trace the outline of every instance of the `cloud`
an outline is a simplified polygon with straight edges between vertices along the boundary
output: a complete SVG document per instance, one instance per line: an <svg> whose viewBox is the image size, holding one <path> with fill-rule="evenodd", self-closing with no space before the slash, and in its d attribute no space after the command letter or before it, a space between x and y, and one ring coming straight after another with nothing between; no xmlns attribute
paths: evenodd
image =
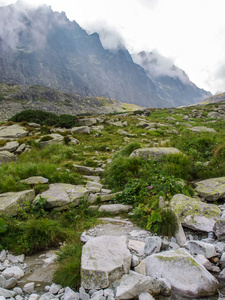
<svg viewBox="0 0 225 300"><path fill-rule="evenodd" d="M190 80L189 79L185 72L174 65L174 61L170 58L163 57L157 50L153 50L155 51L149 52L147 53L143 51L139 53L132 54L132 59L133 57L134 62L142 66L146 71L148 76L152 78L156 78L162 76L167 76L175 78L179 78L182 82L186 83Z"/></svg>
<svg viewBox="0 0 225 300"><path fill-rule="evenodd" d="M30 51L36 50L42 48L45 44L48 32L53 26L52 21L50 14L52 12L50 7L46 5L41 6L34 4L30 5L29 3L21 1L17 1L16 4L10 5L0 9L0 37L7 45L13 49L19 49L23 50ZM62 13L55 13L54 16L54 20L58 24L64 24L66 21L65 15Z"/></svg>
<svg viewBox="0 0 225 300"><path fill-rule="evenodd" d="M99 35L102 45L104 48L112 51L116 51L116 50L125 48L124 44L125 44L124 40L120 34L117 30L110 26L105 22L98 23L96 22L92 24L87 27L91 28L92 29L87 32L92 33L97 32Z"/></svg>
<svg viewBox="0 0 225 300"><path fill-rule="evenodd" d="M151 9L154 8L156 8L154 7L158 4L158 0L137 0L137 2L138 2L144 6Z"/></svg>

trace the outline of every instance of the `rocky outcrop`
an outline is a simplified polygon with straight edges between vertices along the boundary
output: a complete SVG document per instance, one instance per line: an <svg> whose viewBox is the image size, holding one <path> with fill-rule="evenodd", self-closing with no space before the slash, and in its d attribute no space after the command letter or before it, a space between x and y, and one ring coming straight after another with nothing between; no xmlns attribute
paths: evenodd
<svg viewBox="0 0 225 300"><path fill-rule="evenodd" d="M122 275L128 273L130 269L131 261L131 256L130 252L127 247L126 237L104 236L99 237L91 239L83 246L81 264L81 274L82 286L87 289L96 289L107 288L111 283L117 279L121 278Z"/></svg>
<svg viewBox="0 0 225 300"><path fill-rule="evenodd" d="M150 256L145 259L146 269L146 273L150 276L154 276L160 278L166 278L171 285L173 290L184 296L189 297L200 297L207 296L215 294L218 288L218 281L200 264L184 249L180 249L176 250L173 250L162 252L158 254L154 254Z"/></svg>
<svg viewBox="0 0 225 300"><path fill-rule="evenodd" d="M181 194L176 194L171 200L170 204L173 209L181 221L182 225L195 230L204 231L208 232L213 231L213 227L215 223L220 217L220 210L217 205L209 204L203 202L198 199L189 197Z"/></svg>
<svg viewBox="0 0 225 300"><path fill-rule="evenodd" d="M130 156L133 157L142 157L147 160L155 160L157 161L162 159L160 158L170 155L178 154L182 155L182 152L175 148L169 147L171 148L161 147L153 147L151 148L141 148L134 150Z"/></svg>

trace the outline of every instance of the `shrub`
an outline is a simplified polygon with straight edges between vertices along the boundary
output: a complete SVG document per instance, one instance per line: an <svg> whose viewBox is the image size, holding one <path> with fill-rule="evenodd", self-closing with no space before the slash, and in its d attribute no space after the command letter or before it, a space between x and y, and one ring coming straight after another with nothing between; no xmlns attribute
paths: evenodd
<svg viewBox="0 0 225 300"><path fill-rule="evenodd" d="M26 110L16 114L8 120L10 121L17 122L24 122L24 121L28 122L32 122L44 125L59 127L71 128L77 124L77 117L72 115L65 115L67 114L61 115L57 115L53 113L39 110Z"/></svg>

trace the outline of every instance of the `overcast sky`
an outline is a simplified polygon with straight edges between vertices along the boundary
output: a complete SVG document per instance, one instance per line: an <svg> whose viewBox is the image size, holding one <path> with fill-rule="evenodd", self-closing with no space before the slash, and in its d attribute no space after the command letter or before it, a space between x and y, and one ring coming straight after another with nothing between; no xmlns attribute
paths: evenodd
<svg viewBox="0 0 225 300"><path fill-rule="evenodd" d="M225 92L225 0L27 0L25 1L34 4L40 4L44 3L51 6L54 11L65 11L67 16L71 20L75 20L79 25L90 33L97 31L100 33L104 47L112 48L122 42L131 53L142 51L157 51L162 55L174 61L175 65L184 70L192 81L199 87L211 91L213 94L217 92ZM4 0L0 0L0 6L12 3L17 1ZM108 35L109 30L113 33Z"/></svg>

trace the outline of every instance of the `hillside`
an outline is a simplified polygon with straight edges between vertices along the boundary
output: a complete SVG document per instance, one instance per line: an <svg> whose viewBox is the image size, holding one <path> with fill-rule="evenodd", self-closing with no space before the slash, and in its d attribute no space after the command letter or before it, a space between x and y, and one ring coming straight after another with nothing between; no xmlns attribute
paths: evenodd
<svg viewBox="0 0 225 300"><path fill-rule="evenodd" d="M21 0L16 3L5 7L0 7L0 28L4 28L0 33L0 82L6 83L43 86L63 91L91 97L103 97L146 107L167 107L192 104L198 102L207 97L209 93L197 87L187 79L186 83L181 83L179 77L170 76L159 78L150 78L143 67L134 62L129 52L124 47L115 51L110 51L103 48L97 33L89 35L75 21L71 22L64 13L53 12L49 6L41 6L35 10L25 6Z"/></svg>
<svg viewBox="0 0 225 300"><path fill-rule="evenodd" d="M70 114L74 115L85 114L95 114L121 112L136 110L141 109L137 105L122 103L118 101L111 99L100 97L86 97L75 94L57 91L56 90L44 87L23 85L7 84L0 83L0 122L5 121L18 112L29 109L42 110L59 114Z"/></svg>
<svg viewBox="0 0 225 300"><path fill-rule="evenodd" d="M81 116L74 118L74 122L65 128L50 125L44 118L46 114L38 114L42 119L40 125L36 117L29 119L25 112L19 122L3 122L0 127L0 223L1 295L12 298L28 299L33 292L32 298L49 299L76 299L84 297L88 299L135 299L143 292L165 299L217 299L224 296L225 239L224 235L225 165L225 105L220 103L208 105L170 109L154 109L106 115ZM41 252L54 249L50 254ZM45 259L41 264L40 261L44 255ZM216 113L220 110L220 118Z"/></svg>
<svg viewBox="0 0 225 300"><path fill-rule="evenodd" d="M201 104L205 104L216 103L225 102L225 93L220 93L222 94L217 94L206 98L202 103L201 101Z"/></svg>

